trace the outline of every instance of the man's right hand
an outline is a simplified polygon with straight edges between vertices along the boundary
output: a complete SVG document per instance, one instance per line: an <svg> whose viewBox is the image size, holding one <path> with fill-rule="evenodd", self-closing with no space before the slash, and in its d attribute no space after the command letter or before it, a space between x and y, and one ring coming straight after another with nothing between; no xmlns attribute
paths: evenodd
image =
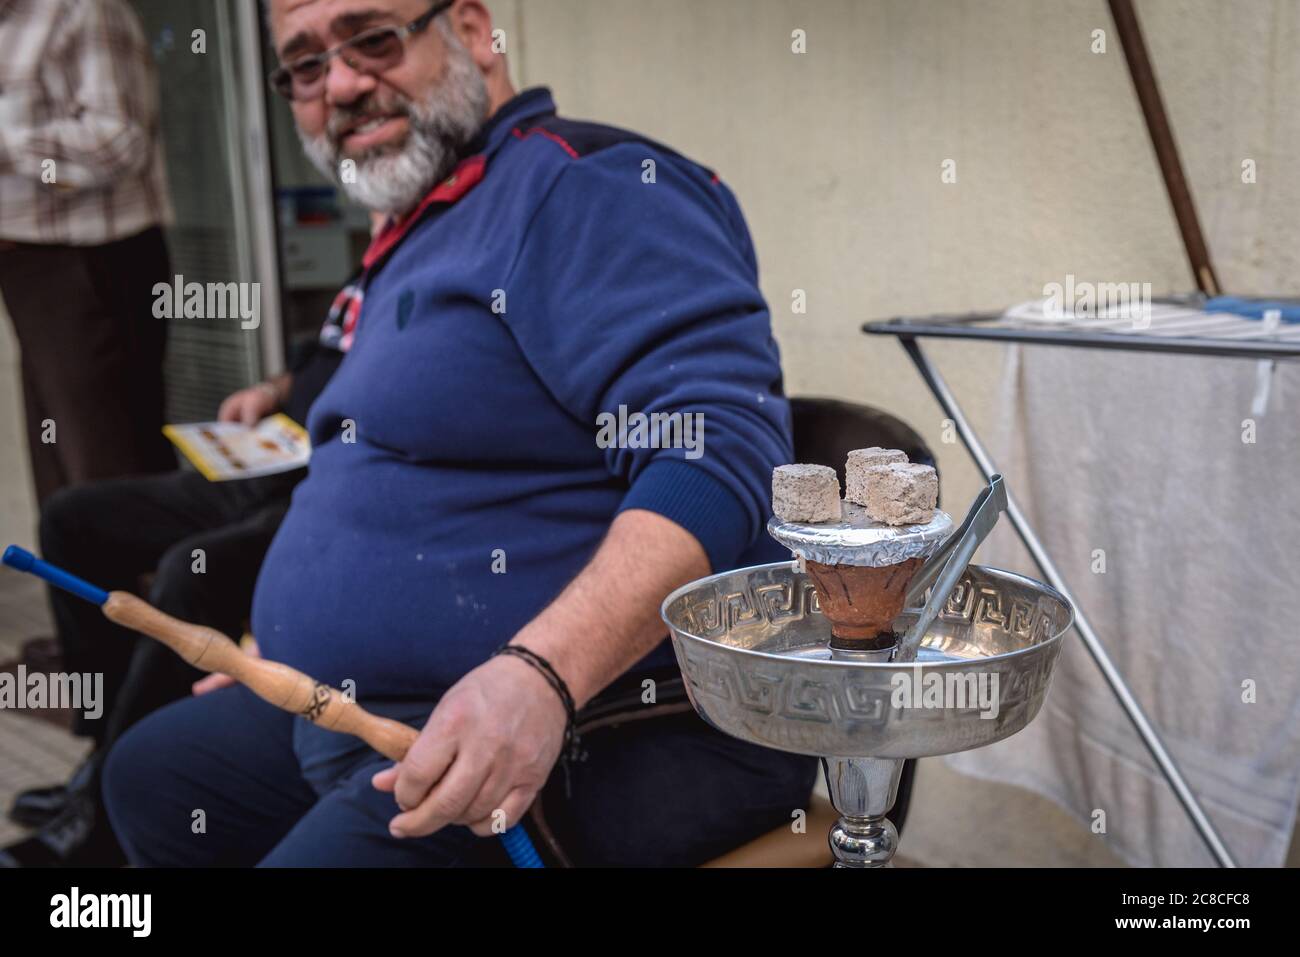
<svg viewBox="0 0 1300 957"><path fill-rule="evenodd" d="M219 407L218 420L222 422L238 422L249 427L254 426L264 418L276 412L280 405L274 386L268 383L259 384L236 392L226 398Z"/></svg>

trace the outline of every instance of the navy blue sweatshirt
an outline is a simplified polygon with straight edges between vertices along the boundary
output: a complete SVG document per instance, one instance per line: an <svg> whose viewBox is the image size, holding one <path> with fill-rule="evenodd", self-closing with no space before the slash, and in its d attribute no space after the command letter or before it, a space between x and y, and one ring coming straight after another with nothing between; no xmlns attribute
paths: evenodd
<svg viewBox="0 0 1300 957"><path fill-rule="evenodd" d="M260 571L251 622L264 653L336 686L351 679L359 698L426 697L453 684L542 610L585 565L620 510L642 508L666 516L698 538L715 570L789 557L766 536L771 469L792 459L789 411L749 234L733 194L708 170L634 133L557 117L549 91L533 88L506 104L483 129L455 173L432 192L405 231L391 230L368 252L363 302L352 348L309 412L314 458ZM652 413L702 414L703 446L667 449L634 430L611 444L606 413L618 418L627 423ZM666 641L638 667L672 662Z"/></svg>

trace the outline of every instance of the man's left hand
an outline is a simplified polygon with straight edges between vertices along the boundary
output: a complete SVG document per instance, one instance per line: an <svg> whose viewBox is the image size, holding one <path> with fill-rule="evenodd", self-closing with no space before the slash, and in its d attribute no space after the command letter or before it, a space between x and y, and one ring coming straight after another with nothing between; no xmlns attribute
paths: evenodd
<svg viewBox="0 0 1300 957"><path fill-rule="evenodd" d="M545 678L528 663L513 656L496 656L463 677L443 697L403 761L373 776L372 783L379 790L393 793L403 812L390 821L390 833L397 837L427 836L450 824L465 825L480 836L491 836L498 811L504 812L504 826L512 826L520 820L547 779L562 749L567 716L561 700Z"/></svg>

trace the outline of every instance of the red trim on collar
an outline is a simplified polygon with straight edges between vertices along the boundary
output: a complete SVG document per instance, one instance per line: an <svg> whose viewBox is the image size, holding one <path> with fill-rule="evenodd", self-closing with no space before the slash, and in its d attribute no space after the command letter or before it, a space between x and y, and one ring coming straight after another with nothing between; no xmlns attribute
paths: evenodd
<svg viewBox="0 0 1300 957"><path fill-rule="evenodd" d="M362 258L363 267L368 270L396 247L415 223L420 219L425 210L436 203L454 204L476 186L484 177L487 156L480 153L464 159L449 176L434 187L414 209L399 220L390 220L373 239Z"/></svg>
<svg viewBox="0 0 1300 957"><path fill-rule="evenodd" d="M572 159L579 159L579 154L570 144L557 134L538 126L530 129L525 132L516 127L513 131L514 136L518 139L522 140L535 134L539 134L561 146Z"/></svg>

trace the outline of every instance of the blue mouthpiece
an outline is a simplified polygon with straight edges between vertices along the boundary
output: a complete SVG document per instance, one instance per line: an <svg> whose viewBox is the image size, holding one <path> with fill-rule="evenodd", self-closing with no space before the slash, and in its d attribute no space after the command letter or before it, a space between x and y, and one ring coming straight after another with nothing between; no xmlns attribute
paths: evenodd
<svg viewBox="0 0 1300 957"><path fill-rule="evenodd" d="M15 545L8 545L0 559L4 564L18 570L32 574L56 586L96 605L103 605L108 599L107 592L57 567L37 558L31 553Z"/></svg>

